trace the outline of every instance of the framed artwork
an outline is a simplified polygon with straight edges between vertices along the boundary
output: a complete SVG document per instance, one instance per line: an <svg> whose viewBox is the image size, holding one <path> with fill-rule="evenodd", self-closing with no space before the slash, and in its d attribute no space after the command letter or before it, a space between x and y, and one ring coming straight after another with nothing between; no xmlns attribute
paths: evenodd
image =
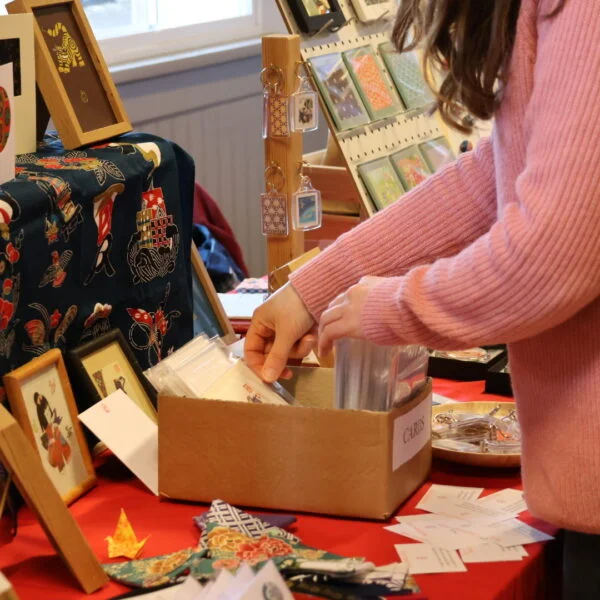
<svg viewBox="0 0 600 600"><path fill-rule="evenodd" d="M44 470L67 505L95 485L96 479L89 450L86 444L77 416L77 409L61 352L57 349L53 349L4 376L4 383L12 412L24 431L38 454Z"/></svg>
<svg viewBox="0 0 600 600"><path fill-rule="evenodd" d="M69 361L87 394L93 399L92 404L97 402L119 389L128 395L143 411L153 422L158 423L156 404L157 392L144 375L132 351L120 330L114 329L101 336L77 347L69 352Z"/></svg>
<svg viewBox="0 0 600 600"><path fill-rule="evenodd" d="M371 121L343 59L340 53L319 56L308 60L316 81L337 129L341 131L364 125Z"/></svg>
<svg viewBox="0 0 600 600"><path fill-rule="evenodd" d="M356 13L359 20L363 22L369 22L381 19L388 16L391 20L394 16L398 5L396 0L351 0L352 5Z"/></svg>
<svg viewBox="0 0 600 600"><path fill-rule="evenodd" d="M378 210L382 210L396 201L405 191L391 163L387 157L385 157L358 166L358 172L368 191L372 201Z"/></svg>
<svg viewBox="0 0 600 600"><path fill-rule="evenodd" d="M0 65L12 63L14 91L14 100L15 114L13 118L16 135L15 144L15 150L16 154L32 153L36 151L36 100L33 19L33 14L23 14L3 16L0 20Z"/></svg>
<svg viewBox="0 0 600 600"><path fill-rule="evenodd" d="M194 337L204 332L209 337L220 336L226 344L232 343L237 339L231 324L219 299L218 295L196 246L192 243L191 253L192 273L193 315Z"/></svg>
<svg viewBox="0 0 600 600"><path fill-rule="evenodd" d="M376 54L369 45L343 52L343 56L350 73L360 93L371 119L376 120L391 116L405 109L399 99L395 90L387 81L382 70L377 61Z"/></svg>
<svg viewBox="0 0 600 600"><path fill-rule="evenodd" d="M398 53L391 42L388 42L379 46L380 52L384 62L401 97L404 104L407 109L413 109L420 108L433 102L434 98L423 76L419 59L417 53L414 51Z"/></svg>
<svg viewBox="0 0 600 600"><path fill-rule="evenodd" d="M108 583L108 578L56 488L52 479L40 462L38 453L19 424L4 406L0 404L0 460L11 474L16 487L35 516L58 554L72 573L83 590L89 594ZM59 350L51 350L59 355ZM37 357L32 362L41 360Z"/></svg>
<svg viewBox="0 0 600 600"><path fill-rule="evenodd" d="M315 33L325 28L334 31L338 29L347 22L342 10L337 0L288 0L289 6L293 14L299 29L305 33Z"/></svg>
<svg viewBox="0 0 600 600"><path fill-rule="evenodd" d="M413 145L398 152L390 156L393 165L406 191L408 191L415 187L427 178L431 173L428 166L425 161L418 148Z"/></svg>
<svg viewBox="0 0 600 600"><path fill-rule="evenodd" d="M13 90L14 89L13 76L13 67L11 63L0 65L0 185L15 178L15 150L16 128L13 122L13 115L15 110Z"/></svg>
<svg viewBox="0 0 600 600"><path fill-rule="evenodd" d="M6 5L9 13L33 13L35 46L36 80L65 148L70 149L107 139L132 130L131 125L91 29L80 0L15 0Z"/></svg>
<svg viewBox="0 0 600 600"><path fill-rule="evenodd" d="M419 147L432 173L434 173L447 164L453 161L456 157L451 148L450 144L444 136L422 143Z"/></svg>

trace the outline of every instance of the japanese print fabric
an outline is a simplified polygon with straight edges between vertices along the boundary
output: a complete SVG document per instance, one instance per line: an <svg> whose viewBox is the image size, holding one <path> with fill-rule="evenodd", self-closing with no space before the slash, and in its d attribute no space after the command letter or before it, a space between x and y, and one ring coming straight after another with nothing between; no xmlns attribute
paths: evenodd
<svg viewBox="0 0 600 600"><path fill-rule="evenodd" d="M65 151L56 136L48 136L35 154L19 155L16 160L16 178L0 186L0 376L54 347L67 351L116 327L123 332L143 369L155 364L169 352L187 342L192 336L191 284L190 261L192 207L194 188L194 165L192 159L175 144L149 134L133 133L83 150Z"/></svg>

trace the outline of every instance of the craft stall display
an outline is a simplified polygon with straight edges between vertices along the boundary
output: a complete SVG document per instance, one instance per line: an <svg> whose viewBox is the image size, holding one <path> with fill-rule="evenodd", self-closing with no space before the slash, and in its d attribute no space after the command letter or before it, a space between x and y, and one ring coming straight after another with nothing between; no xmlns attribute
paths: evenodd
<svg viewBox="0 0 600 600"><path fill-rule="evenodd" d="M295 69L302 65L320 96L325 116L342 158L353 180L366 214L370 215L399 199L404 192L454 158L457 152L446 138L447 131L438 115L431 114L433 98L425 82L417 51L398 54L388 40L397 5L392 1L342 0L276 0L289 32L300 36L300 54ZM267 70L291 68L281 61L263 65ZM280 89L279 99L290 93Z"/></svg>

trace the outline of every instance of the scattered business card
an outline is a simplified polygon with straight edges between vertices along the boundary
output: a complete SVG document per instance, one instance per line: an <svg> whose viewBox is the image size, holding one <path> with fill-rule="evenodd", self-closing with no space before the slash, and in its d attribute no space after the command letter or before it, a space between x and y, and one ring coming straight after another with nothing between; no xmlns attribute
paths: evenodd
<svg viewBox="0 0 600 600"><path fill-rule="evenodd" d="M460 554L464 563L504 562L505 561L521 561L527 553L523 546L515 546L505 547L492 543L488 543L460 549Z"/></svg>
<svg viewBox="0 0 600 600"><path fill-rule="evenodd" d="M426 544L400 544L395 546L397 552L402 562L407 564L410 575L433 573L465 572L467 569L456 550L448 550L436 547Z"/></svg>
<svg viewBox="0 0 600 600"><path fill-rule="evenodd" d="M506 488L478 499L477 503L483 506L501 511L511 515L516 515L526 510L527 508L522 491L510 488Z"/></svg>

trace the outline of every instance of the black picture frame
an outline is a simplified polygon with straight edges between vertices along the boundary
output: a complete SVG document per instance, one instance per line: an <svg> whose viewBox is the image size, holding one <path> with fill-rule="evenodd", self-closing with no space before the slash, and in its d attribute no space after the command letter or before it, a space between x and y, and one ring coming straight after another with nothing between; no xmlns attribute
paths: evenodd
<svg viewBox="0 0 600 600"><path fill-rule="evenodd" d="M92 356L98 357L98 362L102 361L101 352L107 353L117 345L123 356L115 355L114 361L125 359L128 366L123 365L124 370L129 369L137 381L133 386L134 390L123 389L148 416L157 422L157 392L150 382L145 376L134 354L122 333L119 329L113 329L105 334L74 348L68 352L68 359L71 371L76 378L79 388L92 399L91 405L101 400L114 390L106 389L104 395L98 390L99 386L95 384L91 374L88 370ZM118 388L117 381L113 381L114 386Z"/></svg>
<svg viewBox="0 0 600 600"><path fill-rule="evenodd" d="M318 32L322 29L328 29L331 31L335 31L341 28L346 22L346 18L337 0L325 0L329 3L330 11L324 14L311 16L307 9L306 2L314 0L288 0L290 9L296 21L298 28L305 33L314 33ZM327 24L331 21L330 25Z"/></svg>

